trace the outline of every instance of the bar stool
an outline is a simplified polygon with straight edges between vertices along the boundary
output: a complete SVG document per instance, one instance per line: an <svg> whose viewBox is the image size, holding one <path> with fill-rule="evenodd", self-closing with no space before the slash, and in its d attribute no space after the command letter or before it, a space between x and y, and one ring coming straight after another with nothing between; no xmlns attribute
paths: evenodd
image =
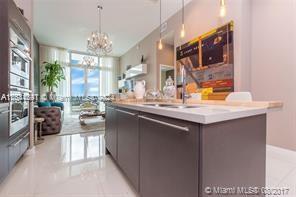
<svg viewBox="0 0 296 197"><path fill-rule="evenodd" d="M43 118L35 117L34 120L34 141L35 145L37 145L43 143L44 138L42 138L42 123L46 120ZM39 131L38 128L38 124L39 126Z"/></svg>

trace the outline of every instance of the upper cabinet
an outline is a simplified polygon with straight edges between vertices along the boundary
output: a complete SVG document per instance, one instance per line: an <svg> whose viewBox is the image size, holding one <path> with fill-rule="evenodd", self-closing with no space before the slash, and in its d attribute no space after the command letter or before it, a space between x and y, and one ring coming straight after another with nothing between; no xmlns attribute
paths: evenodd
<svg viewBox="0 0 296 197"><path fill-rule="evenodd" d="M35 0L13 0L17 6L18 7L21 9L22 9L23 13L24 16L26 21L29 25L31 27L32 27L33 21L33 1Z"/></svg>
<svg viewBox="0 0 296 197"><path fill-rule="evenodd" d="M141 65L134 66L125 72L126 78L127 79L133 78L141 75L147 74L147 64L139 64Z"/></svg>
<svg viewBox="0 0 296 197"><path fill-rule="evenodd" d="M31 40L31 32L30 28L25 19L16 5L13 1L9 1L8 6L9 14L8 12L9 18L9 24L10 24L12 28L14 28L26 43L29 47L30 46Z"/></svg>

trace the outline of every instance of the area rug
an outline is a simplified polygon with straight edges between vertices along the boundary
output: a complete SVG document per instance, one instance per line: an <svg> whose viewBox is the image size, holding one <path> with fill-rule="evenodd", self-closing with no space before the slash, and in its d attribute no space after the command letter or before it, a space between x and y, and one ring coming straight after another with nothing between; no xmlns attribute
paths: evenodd
<svg viewBox="0 0 296 197"><path fill-rule="evenodd" d="M72 115L70 116L65 116L61 133L58 135L70 135L84 133L97 132L101 131L99 132L105 131L105 121L102 117L98 117L93 119L85 120L85 125L81 125L79 121L78 115Z"/></svg>

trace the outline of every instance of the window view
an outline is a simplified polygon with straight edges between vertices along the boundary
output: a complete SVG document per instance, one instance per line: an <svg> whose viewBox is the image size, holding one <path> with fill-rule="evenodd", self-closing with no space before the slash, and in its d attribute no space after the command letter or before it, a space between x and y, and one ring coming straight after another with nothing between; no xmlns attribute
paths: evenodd
<svg viewBox="0 0 296 197"><path fill-rule="evenodd" d="M84 96L85 92L85 69L77 67L72 67L71 70L71 76L72 92L72 96Z"/></svg>
<svg viewBox="0 0 296 197"><path fill-rule="evenodd" d="M85 86L87 87L86 92L86 96L99 96L99 78L100 74L99 73L99 69L97 68L93 69L87 69L87 77L88 75L86 82L87 85Z"/></svg>
<svg viewBox="0 0 296 197"><path fill-rule="evenodd" d="M94 56L87 55L75 53L71 53L70 55L71 69L71 96L73 97L72 102L72 111L79 110L79 108L82 102L88 100L86 99L91 99L91 97L99 97L100 95L100 75L98 63L98 57Z"/></svg>

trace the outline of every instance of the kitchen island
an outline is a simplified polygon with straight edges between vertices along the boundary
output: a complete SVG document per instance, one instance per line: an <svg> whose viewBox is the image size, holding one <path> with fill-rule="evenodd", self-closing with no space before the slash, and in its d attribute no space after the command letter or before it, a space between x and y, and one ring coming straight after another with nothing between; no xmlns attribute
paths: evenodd
<svg viewBox="0 0 296 197"><path fill-rule="evenodd" d="M106 105L106 150L142 197L195 197L228 195L232 192L231 196L241 196L255 192L252 187L265 187L266 127L266 114L269 109L265 106L240 106L199 104L183 105L175 103L156 103L114 102ZM265 196L259 192L249 196Z"/></svg>

